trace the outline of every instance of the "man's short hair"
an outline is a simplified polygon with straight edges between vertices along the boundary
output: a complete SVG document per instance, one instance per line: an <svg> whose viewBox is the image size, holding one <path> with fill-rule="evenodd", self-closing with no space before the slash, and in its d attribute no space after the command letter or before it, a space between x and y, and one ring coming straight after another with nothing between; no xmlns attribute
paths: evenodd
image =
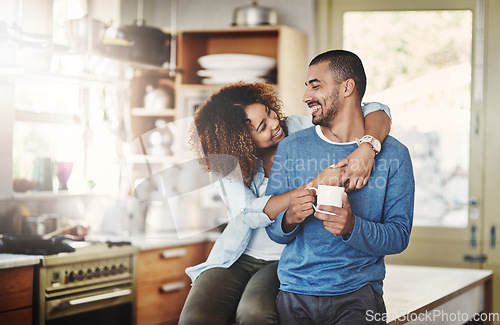
<svg viewBox="0 0 500 325"><path fill-rule="evenodd" d="M338 84L350 78L355 81L358 96L361 101L363 97L366 89L366 76L363 65L360 58L354 53L344 50L331 50L318 55L310 62L309 66L311 66L323 62L329 62L331 71L334 79Z"/></svg>

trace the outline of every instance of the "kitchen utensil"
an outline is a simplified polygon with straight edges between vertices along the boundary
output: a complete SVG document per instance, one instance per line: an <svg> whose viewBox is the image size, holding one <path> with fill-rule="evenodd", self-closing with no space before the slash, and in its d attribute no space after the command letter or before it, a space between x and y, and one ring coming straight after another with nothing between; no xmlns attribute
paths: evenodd
<svg viewBox="0 0 500 325"><path fill-rule="evenodd" d="M41 239L45 239L43 240L49 239L57 235L59 235L78 226L79 225L71 224L67 224L65 225L45 234L41 236Z"/></svg>
<svg viewBox="0 0 500 325"><path fill-rule="evenodd" d="M111 22L105 23L95 19L90 20L88 15L83 17L84 18L68 20L65 24L65 30L70 46L79 50L84 50L88 48L89 41L89 37L91 34L91 43L94 48L97 45L102 43L106 29L107 29L111 26ZM88 26L91 20L91 27ZM89 36L89 29L91 33Z"/></svg>
<svg viewBox="0 0 500 325"><path fill-rule="evenodd" d="M146 26L145 21L142 15L144 7L144 3L143 0L138 0L138 17L134 25L127 25L119 27L117 37L131 42L132 49L131 47L129 55L132 60L148 63L161 66L170 59L170 46L171 36L159 29L154 27Z"/></svg>
<svg viewBox="0 0 500 325"><path fill-rule="evenodd" d="M276 11L271 8L258 6L257 1L253 1L251 5L239 7L234 10L233 17L233 26L250 26L269 25L273 25L277 24L278 20L278 16Z"/></svg>

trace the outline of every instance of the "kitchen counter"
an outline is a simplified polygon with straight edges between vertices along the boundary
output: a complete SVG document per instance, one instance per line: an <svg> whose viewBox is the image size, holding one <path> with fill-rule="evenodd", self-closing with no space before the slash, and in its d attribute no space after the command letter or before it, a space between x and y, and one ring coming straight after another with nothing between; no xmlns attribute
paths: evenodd
<svg viewBox="0 0 500 325"><path fill-rule="evenodd" d="M491 313L492 303L492 282L493 272L489 270L393 265L392 265L387 265L387 273L384 282L384 298L387 309L386 321L390 325L409 324L427 324L431 323L448 324L457 324L464 323L463 317L470 316L480 312ZM181 239L174 234L167 234L152 236L113 237L108 236L102 239L115 241L128 240L143 251L184 245L208 241L215 241L220 233L214 232L207 232ZM39 264L43 256L6 254L0 254L0 269L5 269ZM458 318L459 321L446 321L454 319ZM92 236L93 240L100 236Z"/></svg>
<svg viewBox="0 0 500 325"><path fill-rule="evenodd" d="M35 255L29 255L7 254L0 254L0 269L5 269L18 267L35 265L39 264L43 256Z"/></svg>
<svg viewBox="0 0 500 325"><path fill-rule="evenodd" d="M468 315L471 317L476 313L482 312L489 313L492 307L492 282L493 272L489 270L414 266L387 265L387 273L384 282L384 298L387 310L387 324L394 325L409 323L414 324L462 324L466 322L463 318Z"/></svg>
<svg viewBox="0 0 500 325"><path fill-rule="evenodd" d="M178 238L177 233L169 233L149 235L136 235L127 237L123 236L117 236L101 234L95 234L87 236L87 240L106 241L111 241L115 242L126 241L137 247L142 251L160 248L165 248L196 243L207 241L215 241L221 233L212 231L210 232L206 232L183 238ZM39 255L3 254L0 254L0 269L5 269L39 264L43 256Z"/></svg>
<svg viewBox="0 0 500 325"><path fill-rule="evenodd" d="M185 245L197 243L205 241L215 241L220 236L220 232L213 231L209 231L182 238L179 238L175 232L151 234L144 234L128 236L112 236L103 234L88 236L88 240L109 241L117 242L124 241L132 242L130 243L137 247L142 251L147 250Z"/></svg>

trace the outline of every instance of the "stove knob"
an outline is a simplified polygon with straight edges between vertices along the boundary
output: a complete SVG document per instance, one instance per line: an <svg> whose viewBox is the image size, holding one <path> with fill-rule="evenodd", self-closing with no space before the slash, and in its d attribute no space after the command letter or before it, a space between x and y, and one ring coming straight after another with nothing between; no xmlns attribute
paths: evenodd
<svg viewBox="0 0 500 325"><path fill-rule="evenodd" d="M98 267L96 267L93 273L93 276L99 278L101 275L101 269Z"/></svg>
<svg viewBox="0 0 500 325"><path fill-rule="evenodd" d="M80 281L84 279L84 274L83 270L79 270L77 276L76 274L76 278L79 282Z"/></svg>
<svg viewBox="0 0 500 325"><path fill-rule="evenodd" d="M93 277L93 273L92 269L89 268L86 273L85 276L86 279L91 279Z"/></svg>
<svg viewBox="0 0 500 325"><path fill-rule="evenodd" d="M75 272L71 271L68 276L69 282L74 282L76 278L76 276Z"/></svg>
<svg viewBox="0 0 500 325"><path fill-rule="evenodd" d="M118 273L120 273L120 274L126 271L127 268L122 264L120 264L118 268Z"/></svg>
<svg viewBox="0 0 500 325"><path fill-rule="evenodd" d="M118 273L118 267L117 269L116 265L112 265L111 267L110 274L113 275L114 275Z"/></svg>
<svg viewBox="0 0 500 325"><path fill-rule="evenodd" d="M109 267L107 266L106 265L103 269L102 273L104 276L108 276L110 273Z"/></svg>

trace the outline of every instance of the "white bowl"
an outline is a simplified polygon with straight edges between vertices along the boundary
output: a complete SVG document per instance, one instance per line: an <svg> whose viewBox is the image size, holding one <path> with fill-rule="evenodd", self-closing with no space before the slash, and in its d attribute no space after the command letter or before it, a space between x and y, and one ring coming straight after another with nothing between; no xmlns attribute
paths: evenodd
<svg viewBox="0 0 500 325"><path fill-rule="evenodd" d="M274 58L262 56L246 54L236 54L228 53L226 54L219 54L209 55L203 56L198 59L199 64L205 69L249 69L270 70L276 66L276 61Z"/></svg>

